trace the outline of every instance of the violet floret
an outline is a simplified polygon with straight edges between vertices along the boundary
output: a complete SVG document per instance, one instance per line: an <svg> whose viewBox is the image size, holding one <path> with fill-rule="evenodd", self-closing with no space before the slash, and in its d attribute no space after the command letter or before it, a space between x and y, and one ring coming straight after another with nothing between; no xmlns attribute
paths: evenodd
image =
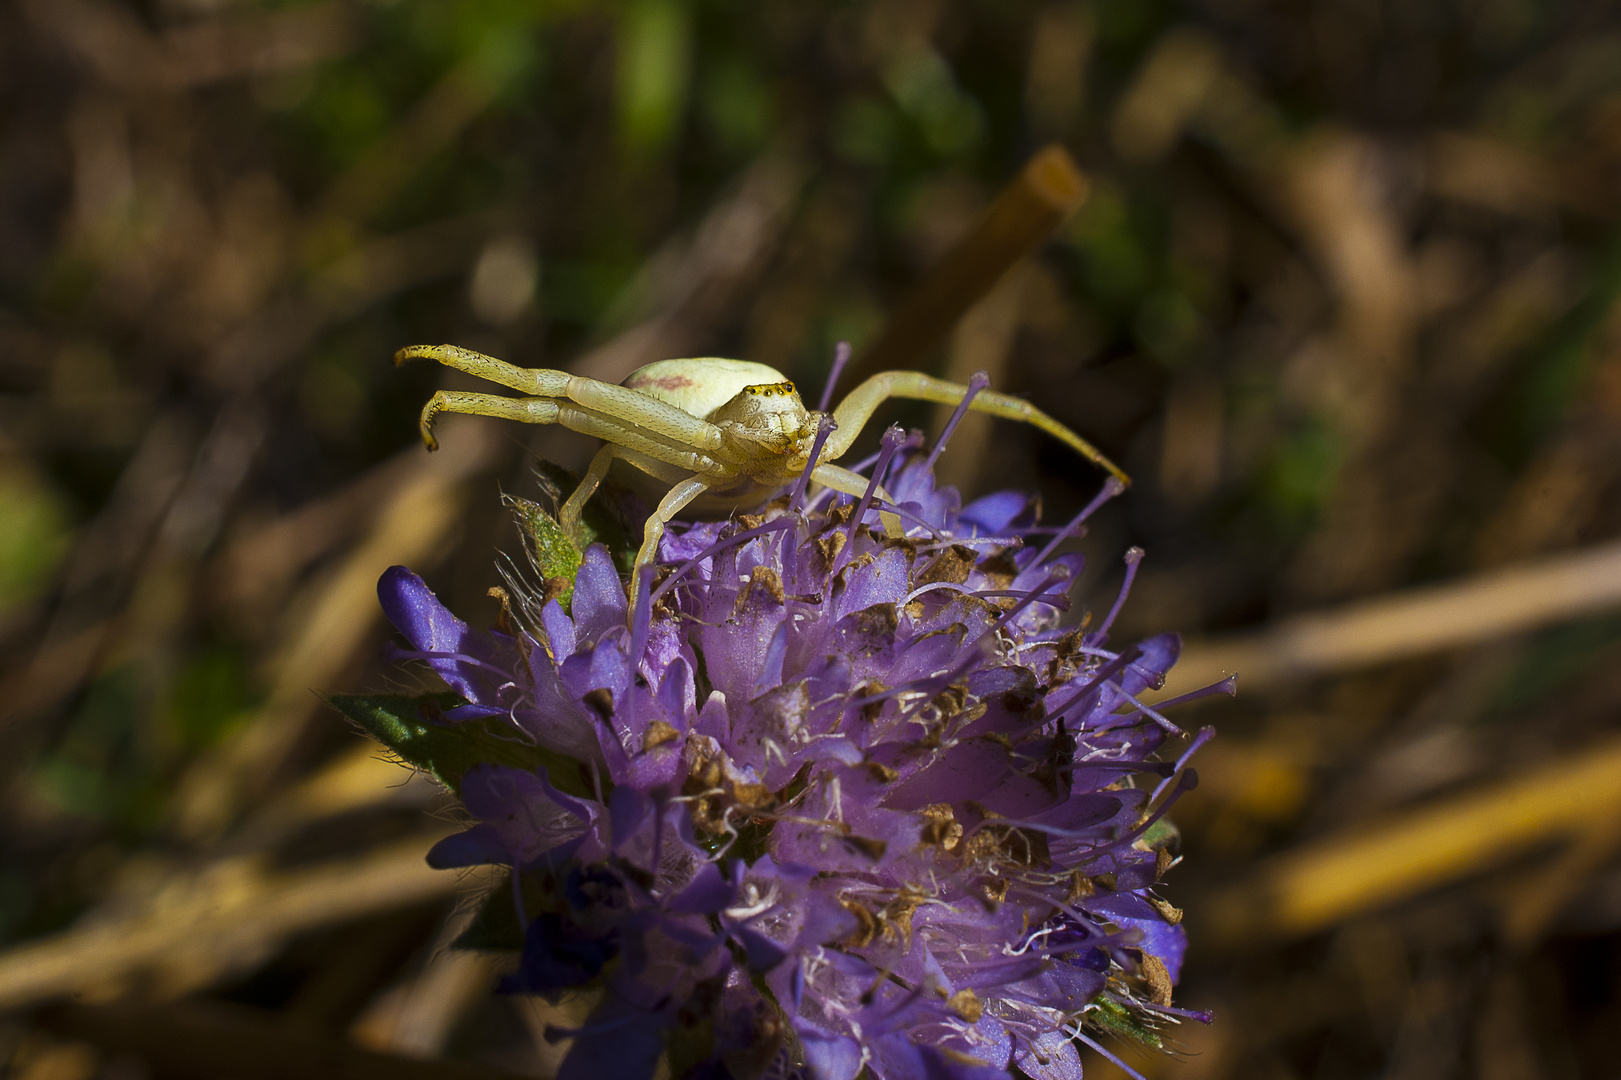
<svg viewBox="0 0 1621 1080"><path fill-rule="evenodd" d="M491 766L469 770L460 794L478 823L433 849L434 866L510 865L524 948L506 990L554 996L577 986L600 987L602 998L575 1038L561 1075L648 1078L663 1055L677 1077L805 1076L829 1080L1005 1077L1013 1067L1038 1080L1079 1080L1077 1045L1124 1029L1151 1043L1188 1012L1169 1007L1186 944L1179 913L1156 893L1170 863L1161 817L1194 776L1155 755L1180 729L1140 697L1162 682L1180 647L1173 634L1114 649L1107 635L1119 602L1094 629L1065 618L1081 557L1057 552L1117 483L1053 538L1034 537L1033 500L1007 491L963 505L953 489L936 486L928 460L892 434L877 467L909 534L886 538L875 501L793 494L750 519L669 529L644 596L629 599L606 549L586 550L570 607L530 597L534 625L508 633L476 634L444 609L415 575L396 567L379 584L385 610L420 658L466 701L446 722L492 717L589 776L591 795L563 794L546 772Z"/></svg>

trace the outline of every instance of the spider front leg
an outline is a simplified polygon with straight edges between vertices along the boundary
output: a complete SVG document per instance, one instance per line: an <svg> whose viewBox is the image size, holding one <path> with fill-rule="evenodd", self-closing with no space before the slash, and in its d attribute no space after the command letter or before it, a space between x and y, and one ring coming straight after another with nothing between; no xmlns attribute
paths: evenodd
<svg viewBox="0 0 1621 1080"><path fill-rule="evenodd" d="M420 420L422 436L429 450L436 450L438 444L432 433L433 420L442 412L469 413L538 424L556 423L571 430L601 439L647 459L673 467L682 475L697 473L722 479L735 476L735 469L716 460L707 453L673 441L667 441L641 428L635 418L623 419L582 407L569 400L558 401L546 398L510 398L494 395L457 391L437 391L424 407ZM643 398L656 406L662 404Z"/></svg>
<svg viewBox="0 0 1621 1080"><path fill-rule="evenodd" d="M637 602L640 577L656 559L659 542L668 523L696 498L708 490L711 484L702 477L693 477L675 485L663 498L647 520L644 530L644 540L637 554L631 580L630 597L633 605Z"/></svg>
<svg viewBox="0 0 1621 1080"><path fill-rule="evenodd" d="M428 450L437 451L438 443L432 432L433 423L439 413L448 412L487 416L537 424L547 424L559 422L560 408L557 402L539 398L510 398L488 394L454 391L438 391L431 397L422 410L419 422L421 436Z"/></svg>
<svg viewBox="0 0 1621 1080"><path fill-rule="evenodd" d="M968 392L968 387L937 379L917 372L891 371L875 375L857 387L833 410L837 427L827 444L826 459L833 460L843 455L882 402L891 397L915 399L951 405L959 405ZM986 390L973 397L969 407L973 411L1027 423L1053 436L1107 471L1124 485L1129 485L1131 479L1087 441L1025 400Z"/></svg>
<svg viewBox="0 0 1621 1080"><path fill-rule="evenodd" d="M722 448L724 440L719 429L699 418L639 392L620 386L551 369L529 369L454 345L420 346L401 348L394 356L397 365L411 359L428 359L535 397L558 399L566 406L571 403L588 413L617 422L629 428L640 428L659 440L699 452L712 453ZM565 417L561 423L581 431Z"/></svg>
<svg viewBox="0 0 1621 1080"><path fill-rule="evenodd" d="M711 483L703 478L686 476L664 463L612 444L605 444L594 455L584 477L558 511L558 520L566 535L577 536L584 505L601 485L615 460L621 460L643 472L673 486L645 523L643 543L639 549L633 569L630 595L634 603L637 585L643 566L656 560L658 544L668 522L694 499L709 489Z"/></svg>
<svg viewBox="0 0 1621 1080"><path fill-rule="evenodd" d="M815 467L812 476L814 481L826 487L859 500L865 496L870 483L868 479L839 466L823 462ZM879 517L886 534L890 539L898 539L905 536L905 530L899 517L892 511L880 507ZM875 497L891 505L894 501L881 485L875 485L873 489Z"/></svg>
<svg viewBox="0 0 1621 1080"><path fill-rule="evenodd" d="M581 515L585 504L598 488L611 467L617 448L612 444L605 444L594 455L585 474L578 485L558 511L558 521L567 536L573 537L578 535Z"/></svg>

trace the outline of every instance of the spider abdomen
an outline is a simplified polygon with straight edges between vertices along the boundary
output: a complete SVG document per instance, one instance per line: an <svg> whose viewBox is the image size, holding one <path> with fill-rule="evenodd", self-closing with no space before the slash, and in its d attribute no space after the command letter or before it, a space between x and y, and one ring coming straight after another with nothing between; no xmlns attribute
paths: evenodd
<svg viewBox="0 0 1621 1080"><path fill-rule="evenodd" d="M769 485L784 479L775 475L781 459L794 455L814 434L815 426L793 383L769 365L712 357L660 361L640 368L621 385L678 408L717 426L723 432L726 445L721 455Z"/></svg>
<svg viewBox="0 0 1621 1080"><path fill-rule="evenodd" d="M706 419L749 386L782 384L788 382L782 373L764 364L717 357L702 357L664 360L645 365L633 372L621 384L696 417Z"/></svg>

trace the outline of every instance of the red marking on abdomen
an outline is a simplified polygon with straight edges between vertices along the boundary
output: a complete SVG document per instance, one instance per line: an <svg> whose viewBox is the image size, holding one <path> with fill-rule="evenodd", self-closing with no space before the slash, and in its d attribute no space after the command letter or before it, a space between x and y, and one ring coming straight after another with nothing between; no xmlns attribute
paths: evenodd
<svg viewBox="0 0 1621 1080"><path fill-rule="evenodd" d="M655 388L668 391L683 389L694 385L694 381L690 377L682 375L668 375L650 379L645 377L634 382L626 384L628 388L640 390L647 388Z"/></svg>

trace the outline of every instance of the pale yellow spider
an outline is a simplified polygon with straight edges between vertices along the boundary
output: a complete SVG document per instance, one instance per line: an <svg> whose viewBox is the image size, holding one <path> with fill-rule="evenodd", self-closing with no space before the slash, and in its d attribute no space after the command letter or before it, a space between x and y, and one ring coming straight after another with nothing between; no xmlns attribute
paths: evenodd
<svg viewBox="0 0 1621 1080"><path fill-rule="evenodd" d="M395 354L396 364L412 358L430 359L531 396L515 397L457 391L437 391L421 411L420 430L429 450L438 448L431 426L440 412L465 413L562 426L604 440L581 482L558 512L562 526L573 533L583 507L617 458L671 487L648 518L633 577L632 597L643 566L653 563L666 524L687 508L697 515L724 515L742 507L759 507L786 490L810 468L813 482L859 499L868 492L868 479L832 463L849 449L878 406L892 396L959 406L970 388L909 371L889 371L868 378L831 411L834 424L813 467L809 459L823 414L806 408L792 382L764 364L720 358L670 359L646 365L617 385L549 369L526 369L455 345L409 346ZM973 411L1027 422L1061 440L1126 484L1130 479L1089 443L1026 401L983 390L969 401ZM902 535L899 518L885 510L880 516L889 535ZM880 487L877 497L890 501Z"/></svg>

